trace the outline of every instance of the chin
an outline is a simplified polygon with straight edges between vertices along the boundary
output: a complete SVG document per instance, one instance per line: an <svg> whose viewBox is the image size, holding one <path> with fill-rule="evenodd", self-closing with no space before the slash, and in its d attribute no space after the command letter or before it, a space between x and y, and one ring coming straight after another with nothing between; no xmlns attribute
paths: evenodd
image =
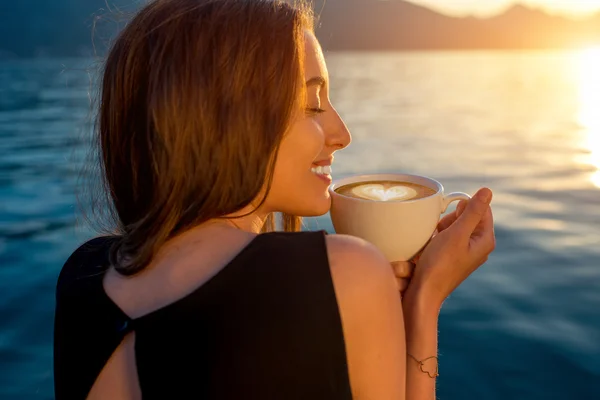
<svg viewBox="0 0 600 400"><path fill-rule="evenodd" d="M275 212L279 212L302 217L317 217L328 213L331 207L331 198L328 189L324 190L321 186L320 188L308 188L308 190L288 190L285 196L273 196L271 201L267 204L269 209Z"/></svg>
<svg viewBox="0 0 600 400"><path fill-rule="evenodd" d="M302 213L296 213L295 215L306 217L314 217L321 216L325 214L330 211L331 205L331 197L327 191L326 195L322 195L315 199L309 204L303 207Z"/></svg>

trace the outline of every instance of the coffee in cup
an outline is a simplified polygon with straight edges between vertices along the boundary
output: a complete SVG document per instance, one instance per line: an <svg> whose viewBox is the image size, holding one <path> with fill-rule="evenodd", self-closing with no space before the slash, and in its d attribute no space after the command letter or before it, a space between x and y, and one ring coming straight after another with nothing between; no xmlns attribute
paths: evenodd
<svg viewBox="0 0 600 400"><path fill-rule="evenodd" d="M345 196L375 201L403 201L420 199L434 195L436 191L426 186L411 182L403 181L398 181L387 180L383 181L377 181L359 182L346 185L339 187L336 192Z"/></svg>
<svg viewBox="0 0 600 400"><path fill-rule="evenodd" d="M468 194L460 192L445 195L443 187L440 183L433 179L421 176L405 174L374 174L349 177L334 181L330 187L331 205L330 214L336 233L360 237L373 244L380 249L389 261L407 261L413 258L428 242L433 234L441 216L446 210L450 203L463 199L471 199Z"/></svg>

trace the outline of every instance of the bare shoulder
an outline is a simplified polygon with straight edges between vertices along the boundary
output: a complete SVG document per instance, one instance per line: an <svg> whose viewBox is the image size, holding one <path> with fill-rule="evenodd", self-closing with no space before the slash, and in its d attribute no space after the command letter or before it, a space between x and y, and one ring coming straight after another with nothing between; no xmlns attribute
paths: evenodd
<svg viewBox="0 0 600 400"><path fill-rule="evenodd" d="M347 354L348 368L352 391L355 398L386 399L404 399L406 373L404 324L401 301L392 268L381 252L373 245L363 240L353 237L341 235L327 236L326 242L332 278L340 313Z"/></svg>
<svg viewBox="0 0 600 400"><path fill-rule="evenodd" d="M326 238L327 251L333 283L342 317L348 321L356 318L361 319L363 314L381 307L381 303L400 299L396 282L391 265L380 251L372 244L359 238L345 235L331 235Z"/></svg>
<svg viewBox="0 0 600 400"><path fill-rule="evenodd" d="M389 283L394 284L395 282L393 273L390 265L380 251L372 244L362 239L353 236L337 235L328 235L326 239L327 251L331 270L334 281L337 279L345 280L356 280L363 283L365 279L383 284Z"/></svg>

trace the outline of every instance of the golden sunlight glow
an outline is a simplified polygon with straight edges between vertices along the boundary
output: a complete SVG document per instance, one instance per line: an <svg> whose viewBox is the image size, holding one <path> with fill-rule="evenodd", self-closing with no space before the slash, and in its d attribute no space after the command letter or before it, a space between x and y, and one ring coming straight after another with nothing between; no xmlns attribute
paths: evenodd
<svg viewBox="0 0 600 400"><path fill-rule="evenodd" d="M600 8L600 0L521 0L520 2L533 7L540 7L546 11L563 13L574 16L578 15L583 16L588 16L592 13L598 11ZM512 1L510 2L514 3L516 2Z"/></svg>
<svg viewBox="0 0 600 400"><path fill-rule="evenodd" d="M503 12L508 8L519 3L534 8L540 8L544 11L566 15L584 17L600 10L600 0L451 0L410 0L410 1L433 9L440 12L456 16L475 15L483 17L488 17Z"/></svg>
<svg viewBox="0 0 600 400"><path fill-rule="evenodd" d="M590 152L588 162L596 169L591 178L593 184L600 188L600 47L581 50L579 54L578 59L579 87L579 98L580 106L579 110L578 121L584 128L586 132L586 141L585 146Z"/></svg>

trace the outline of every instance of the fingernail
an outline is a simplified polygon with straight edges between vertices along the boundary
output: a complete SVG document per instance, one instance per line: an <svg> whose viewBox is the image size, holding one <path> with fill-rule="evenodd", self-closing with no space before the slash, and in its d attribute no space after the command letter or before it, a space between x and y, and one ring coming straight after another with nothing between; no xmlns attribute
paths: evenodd
<svg viewBox="0 0 600 400"><path fill-rule="evenodd" d="M480 196L481 200L488 204L491 202L492 198L492 191L486 188L482 190Z"/></svg>

